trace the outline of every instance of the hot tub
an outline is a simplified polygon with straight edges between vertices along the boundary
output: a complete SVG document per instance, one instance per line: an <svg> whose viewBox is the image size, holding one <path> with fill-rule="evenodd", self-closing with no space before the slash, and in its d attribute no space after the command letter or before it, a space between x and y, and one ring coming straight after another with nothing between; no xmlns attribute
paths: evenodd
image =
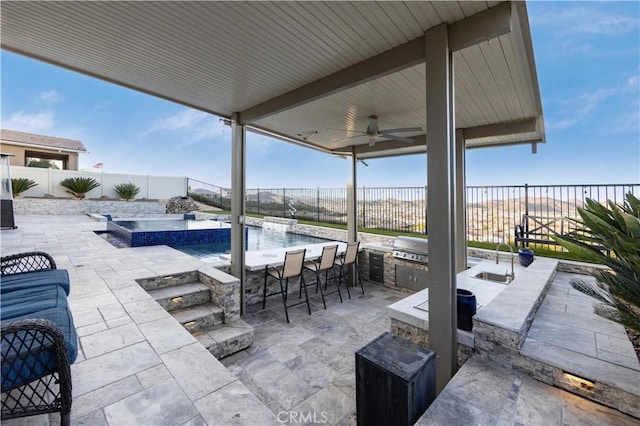
<svg viewBox="0 0 640 426"><path fill-rule="evenodd" d="M190 245L202 244L231 243L231 223L206 220L158 219L131 219L129 220L107 221L107 232L112 234L132 247L159 245L167 245L175 248Z"/></svg>

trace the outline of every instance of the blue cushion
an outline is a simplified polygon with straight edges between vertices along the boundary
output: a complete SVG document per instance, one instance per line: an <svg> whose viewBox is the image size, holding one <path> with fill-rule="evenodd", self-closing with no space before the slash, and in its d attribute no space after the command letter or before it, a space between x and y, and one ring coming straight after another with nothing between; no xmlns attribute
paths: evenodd
<svg viewBox="0 0 640 426"><path fill-rule="evenodd" d="M61 286L53 285L18 290L2 294L0 301L2 325L15 321L36 318L46 319L55 323L65 337L65 343L71 364L75 361L78 355L78 337L69 308L65 291ZM3 340L2 347L2 390L7 389L27 383L37 378L53 372L58 368L54 350L48 347L41 347L41 351L27 351L24 347L17 353L8 353L8 346Z"/></svg>
<svg viewBox="0 0 640 426"><path fill-rule="evenodd" d="M57 359L53 348L47 346L38 351L32 350L28 352L24 347L16 353L8 353L8 347L3 340L2 349L3 356L2 363L2 391L22 385L53 372L57 369ZM70 363L75 362L78 353L77 336L70 310L66 306L53 308L2 321L2 325L19 320L37 318L47 319L55 323L60 329L64 335Z"/></svg>
<svg viewBox="0 0 640 426"><path fill-rule="evenodd" d="M45 310L58 307L64 308L68 307L65 290L61 287L56 285L50 286L42 286L8 292L1 295L0 302L0 316L2 321L23 316Z"/></svg>
<svg viewBox="0 0 640 426"><path fill-rule="evenodd" d="M65 291L68 296L70 292L70 283L67 269L56 269L54 270L44 270L27 272L8 275L0 276L0 293L2 294L16 290L24 289L38 286L57 285L61 286Z"/></svg>

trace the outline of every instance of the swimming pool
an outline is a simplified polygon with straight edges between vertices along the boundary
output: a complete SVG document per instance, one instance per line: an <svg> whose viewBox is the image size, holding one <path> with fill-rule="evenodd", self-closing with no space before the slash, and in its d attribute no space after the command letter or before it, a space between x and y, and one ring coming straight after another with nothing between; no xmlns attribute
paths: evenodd
<svg viewBox="0 0 640 426"><path fill-rule="evenodd" d="M330 241L325 239L316 237L271 230L266 230L259 227L247 226L247 251L257 251L278 248L289 247L299 245L320 243ZM210 262L222 260L220 254L230 254L230 243L217 243L215 244L204 244L179 247L177 249L185 253L202 260Z"/></svg>

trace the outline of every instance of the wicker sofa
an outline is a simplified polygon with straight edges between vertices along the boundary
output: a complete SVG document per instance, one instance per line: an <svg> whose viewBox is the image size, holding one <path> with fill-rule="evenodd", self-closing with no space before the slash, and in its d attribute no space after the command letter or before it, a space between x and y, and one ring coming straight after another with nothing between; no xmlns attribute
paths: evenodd
<svg viewBox="0 0 640 426"><path fill-rule="evenodd" d="M78 351L77 336L67 298L70 291L69 277L66 270L57 269L52 256L42 252L30 252L2 257L0 261L0 298L2 368L2 420L44 413L61 412L61 424L68 425L70 420L71 400L71 383L70 364L75 361Z"/></svg>

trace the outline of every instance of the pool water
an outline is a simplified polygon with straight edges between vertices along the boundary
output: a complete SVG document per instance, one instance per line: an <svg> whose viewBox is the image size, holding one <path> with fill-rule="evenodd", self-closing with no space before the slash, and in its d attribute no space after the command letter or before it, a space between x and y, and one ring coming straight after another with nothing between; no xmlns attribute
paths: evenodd
<svg viewBox="0 0 640 426"><path fill-rule="evenodd" d="M329 240L316 237L271 230L266 230L259 227L247 226L248 235L247 240L247 251L257 251L278 248L289 247L299 245L321 243ZM187 254L205 261L215 261L222 260L219 255L224 254L230 254L230 244L221 243L217 244L210 244L192 245L176 248Z"/></svg>

